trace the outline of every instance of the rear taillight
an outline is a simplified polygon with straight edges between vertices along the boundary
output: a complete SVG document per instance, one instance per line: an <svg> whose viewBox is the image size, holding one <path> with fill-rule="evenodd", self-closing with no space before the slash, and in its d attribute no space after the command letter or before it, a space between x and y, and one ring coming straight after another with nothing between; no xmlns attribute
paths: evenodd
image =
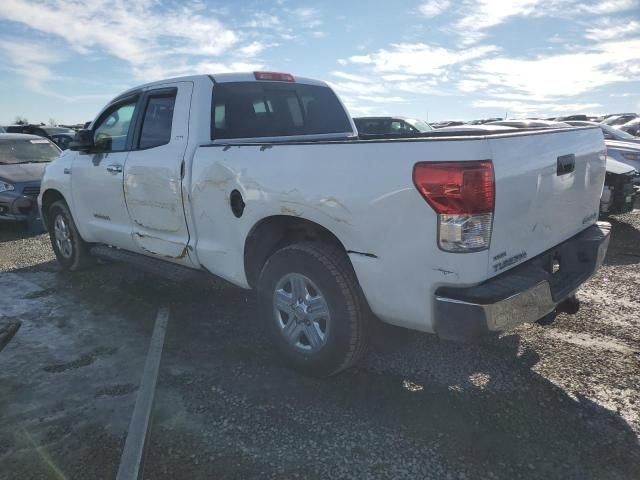
<svg viewBox="0 0 640 480"><path fill-rule="evenodd" d="M427 202L438 213L438 242L441 249L453 252L466 252L487 249L490 243L495 197L495 185L492 161L451 162L421 162L414 165L413 178L415 186Z"/></svg>

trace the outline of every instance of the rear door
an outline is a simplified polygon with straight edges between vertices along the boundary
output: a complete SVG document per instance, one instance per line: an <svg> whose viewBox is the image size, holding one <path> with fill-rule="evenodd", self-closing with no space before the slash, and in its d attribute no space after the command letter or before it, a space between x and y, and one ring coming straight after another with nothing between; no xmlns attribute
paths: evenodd
<svg viewBox="0 0 640 480"><path fill-rule="evenodd" d="M496 188L495 210L490 248L489 273L494 276L553 247L585 229L597 220L599 213L599 203L605 176L605 154L602 134L599 128L590 128L517 135L489 139L493 159Z"/></svg>
<svg viewBox="0 0 640 480"><path fill-rule="evenodd" d="M133 229L133 240L139 250L182 263L191 264L186 251L189 237L184 211L182 185L184 157L188 139L189 112L193 87L193 82L177 82L156 86L145 93L141 103L141 109L133 141L133 148L126 160L124 172L124 195Z"/></svg>

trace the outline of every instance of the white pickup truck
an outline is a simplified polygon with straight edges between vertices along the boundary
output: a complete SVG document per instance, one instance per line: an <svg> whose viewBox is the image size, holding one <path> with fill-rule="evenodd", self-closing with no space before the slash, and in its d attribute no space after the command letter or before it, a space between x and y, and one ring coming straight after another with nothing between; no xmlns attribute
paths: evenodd
<svg viewBox="0 0 640 480"><path fill-rule="evenodd" d="M70 271L86 266L95 255L153 266L157 271L197 270L225 278L237 286L257 289L262 320L277 347L291 364L308 373L330 376L356 363L365 349L371 314L388 323L435 334L445 339L468 339L540 319L572 300L577 289L600 265L608 247L610 225L596 222L605 174L605 149L600 128L452 133L429 132L415 138L359 137L347 110L326 83L281 73L258 72L243 74L201 75L155 82L127 91L109 103L71 147L45 169L39 202L57 259Z"/></svg>

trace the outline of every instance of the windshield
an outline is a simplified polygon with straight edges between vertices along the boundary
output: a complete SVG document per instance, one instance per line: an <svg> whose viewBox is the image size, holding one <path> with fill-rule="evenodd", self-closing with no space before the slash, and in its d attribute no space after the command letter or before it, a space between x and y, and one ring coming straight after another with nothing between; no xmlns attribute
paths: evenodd
<svg viewBox="0 0 640 480"><path fill-rule="evenodd" d="M605 138L619 140L637 140L637 137L635 137L626 132L623 131L604 124L600 124L602 130L603 130Z"/></svg>
<svg viewBox="0 0 640 480"><path fill-rule="evenodd" d="M0 163L5 165L12 164L50 162L59 156L60 150L48 140L44 139L19 139L21 140L12 139L10 140L0 140Z"/></svg>
<svg viewBox="0 0 640 480"><path fill-rule="evenodd" d="M430 125L423 121L418 119L405 119L405 121L416 129L420 132L428 132L433 130L433 129Z"/></svg>

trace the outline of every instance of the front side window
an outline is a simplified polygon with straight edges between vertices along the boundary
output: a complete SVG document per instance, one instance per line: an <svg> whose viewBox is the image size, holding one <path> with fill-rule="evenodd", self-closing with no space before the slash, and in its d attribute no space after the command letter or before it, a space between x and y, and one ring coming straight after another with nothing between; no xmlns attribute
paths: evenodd
<svg viewBox="0 0 640 480"><path fill-rule="evenodd" d="M103 152L116 152L125 150L128 136L135 109L136 99L118 105L107 111L99 121L94 131L94 143L97 150Z"/></svg>
<svg viewBox="0 0 640 480"><path fill-rule="evenodd" d="M142 149L155 147L168 144L171 138L172 122L176 96L175 92L170 94L163 94L153 95L148 98L141 130L138 147Z"/></svg>
<svg viewBox="0 0 640 480"><path fill-rule="evenodd" d="M344 109L330 88L313 85L289 84L262 82L231 82L218 84L214 87L213 124L213 139L224 139L269 137L326 134L337 133L351 133L351 125Z"/></svg>

